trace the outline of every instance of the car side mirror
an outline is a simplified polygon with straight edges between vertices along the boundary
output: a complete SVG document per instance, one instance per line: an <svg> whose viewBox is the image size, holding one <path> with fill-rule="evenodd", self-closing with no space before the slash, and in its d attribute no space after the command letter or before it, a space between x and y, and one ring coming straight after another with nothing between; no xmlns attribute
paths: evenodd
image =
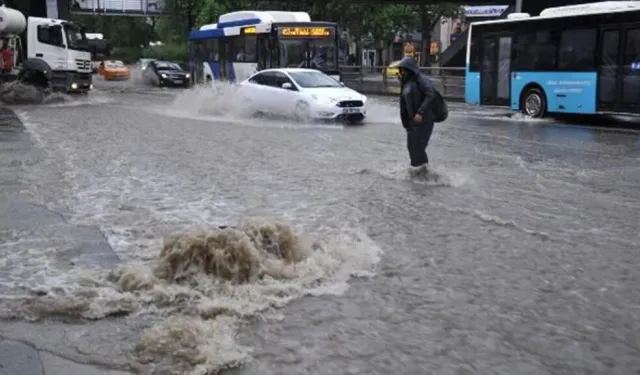
<svg viewBox="0 0 640 375"><path fill-rule="evenodd" d="M293 85L291 83L287 82L286 82L281 85L281 87L284 89L291 90L293 89Z"/></svg>

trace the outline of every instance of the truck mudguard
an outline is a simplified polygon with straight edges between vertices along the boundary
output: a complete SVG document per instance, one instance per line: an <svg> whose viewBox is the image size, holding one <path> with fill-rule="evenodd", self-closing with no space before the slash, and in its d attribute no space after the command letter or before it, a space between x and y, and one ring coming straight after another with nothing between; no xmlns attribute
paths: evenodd
<svg viewBox="0 0 640 375"><path fill-rule="evenodd" d="M29 58L23 62L23 72L30 71L35 71L43 73L47 79L50 79L52 70L48 63L42 59Z"/></svg>

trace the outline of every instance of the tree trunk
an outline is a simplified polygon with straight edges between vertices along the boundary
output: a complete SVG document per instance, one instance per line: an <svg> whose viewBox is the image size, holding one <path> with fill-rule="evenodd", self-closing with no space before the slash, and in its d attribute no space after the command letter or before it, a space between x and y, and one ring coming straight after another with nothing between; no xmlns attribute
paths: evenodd
<svg viewBox="0 0 640 375"><path fill-rule="evenodd" d="M420 54L420 66L423 67L430 65L428 63L430 60L430 48L432 28L432 16L427 10L426 6L422 5L420 11L421 30L422 36Z"/></svg>

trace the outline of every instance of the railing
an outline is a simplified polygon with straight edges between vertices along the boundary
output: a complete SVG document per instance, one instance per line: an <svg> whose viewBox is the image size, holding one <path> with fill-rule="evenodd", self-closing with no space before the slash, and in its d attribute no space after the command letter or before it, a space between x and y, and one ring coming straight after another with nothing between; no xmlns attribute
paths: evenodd
<svg viewBox="0 0 640 375"><path fill-rule="evenodd" d="M71 0L71 12L78 13L86 12L97 13L112 13L125 14L129 13L134 14L159 14L163 13L165 0Z"/></svg>
<svg viewBox="0 0 640 375"><path fill-rule="evenodd" d="M400 91L400 86L399 81L396 75L397 70L391 68L379 66L370 67L352 66L341 66L340 68L343 82L348 86L360 92L369 94L390 95L397 95ZM436 87L444 97L455 100L463 100L465 88L465 69L458 67L424 67L419 69L431 78Z"/></svg>

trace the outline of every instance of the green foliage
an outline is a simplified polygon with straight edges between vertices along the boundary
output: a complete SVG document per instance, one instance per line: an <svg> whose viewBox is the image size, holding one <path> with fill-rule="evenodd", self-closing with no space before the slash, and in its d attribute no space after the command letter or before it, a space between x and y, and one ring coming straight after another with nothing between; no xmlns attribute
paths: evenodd
<svg viewBox="0 0 640 375"><path fill-rule="evenodd" d="M463 9L459 5L444 3L435 4L430 0L423 0L423 3L416 5L418 10L418 16L420 28L423 32L422 34L421 57L421 66L427 66L429 61L426 57L429 56L431 37L431 32L442 17L459 18L462 14Z"/></svg>
<svg viewBox="0 0 640 375"><path fill-rule="evenodd" d="M142 49L137 47L118 47L114 48L110 57L117 60L121 60L127 64L133 63L141 57L142 53Z"/></svg>
<svg viewBox="0 0 640 375"><path fill-rule="evenodd" d="M159 46L155 46L143 48L131 47L123 47L115 48L112 54L112 58L122 61L129 64L135 62L141 58L150 58L162 60L166 60L184 63L188 61L188 48L187 44L183 43L181 44L168 44Z"/></svg>
<svg viewBox="0 0 640 375"><path fill-rule="evenodd" d="M142 58L151 58L163 60L168 60L178 62L184 62L188 61L188 45L184 43L180 44L168 44L159 46L149 47L143 50L142 51Z"/></svg>

